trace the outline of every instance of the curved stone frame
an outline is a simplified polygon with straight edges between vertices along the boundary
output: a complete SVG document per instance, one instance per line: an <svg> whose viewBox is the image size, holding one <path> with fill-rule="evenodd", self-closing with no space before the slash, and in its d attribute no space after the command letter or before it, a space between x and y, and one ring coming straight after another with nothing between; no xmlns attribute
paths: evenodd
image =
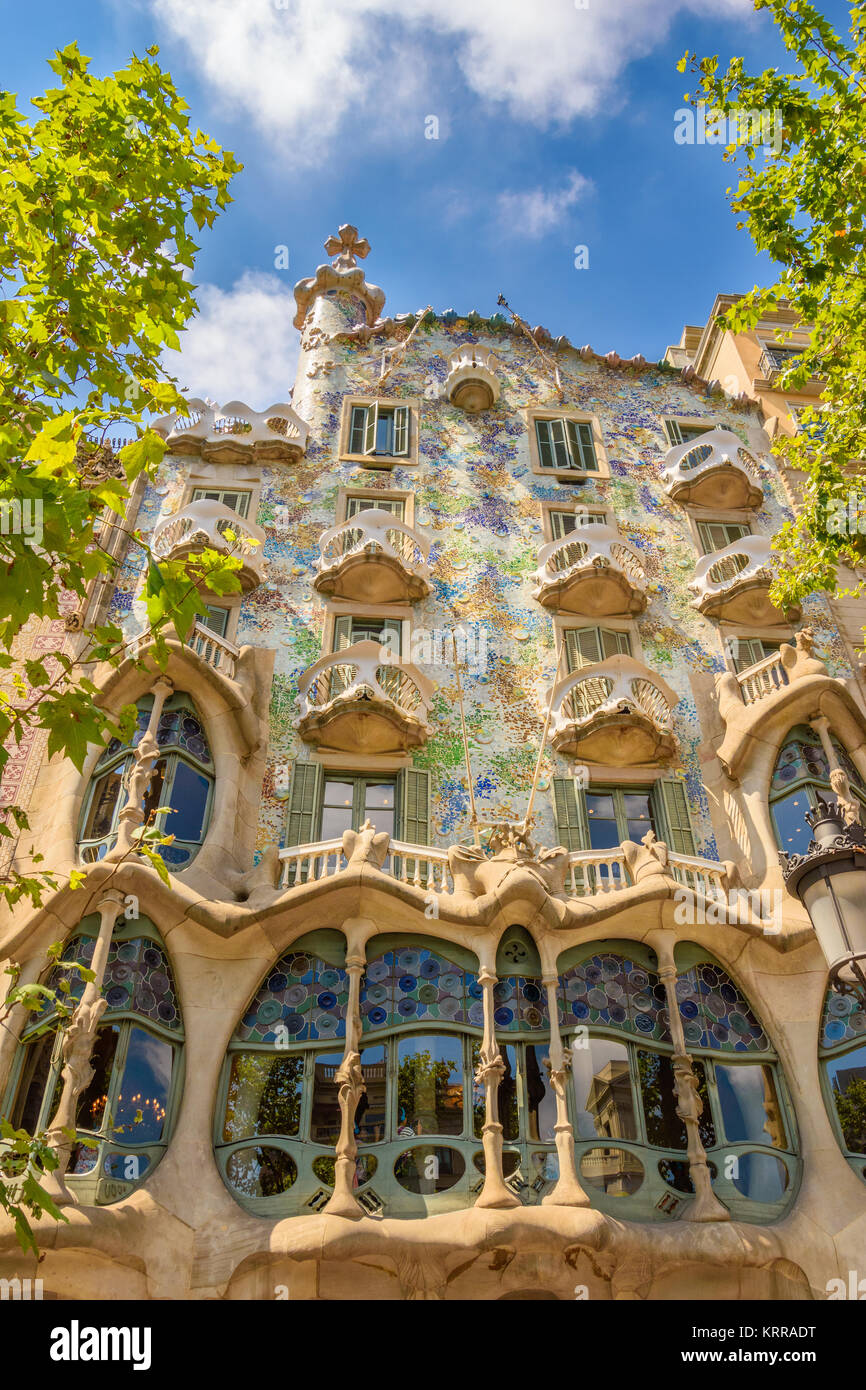
<svg viewBox="0 0 866 1390"><path fill-rule="evenodd" d="M118 1088L125 1069L131 1031L137 1028L172 1046L172 1071L166 1102L162 1137L158 1140L128 1145L104 1137L98 1144L96 1162L86 1173L66 1172L65 1181L73 1198L82 1206L106 1206L121 1201L147 1185L169 1148L181 1105L185 1082L185 1032L183 1011L173 962L166 942L154 923L147 916L128 921L120 917L112 932L111 945L142 939L152 941L165 957L178 1007L179 1027L173 1029L131 1008L107 1008L100 1021L99 1032L112 1025L120 1026L120 1037L112 1064L112 1093ZM0 1102L4 1116L14 1107L26 1059L26 1048L32 1046L47 1020L36 1017L31 1026L21 1030ZM150 1161L137 1179L106 1176L104 1165L109 1158L130 1156L145 1154ZM99 917L92 914L73 927L64 943L64 955L80 937L95 940L99 930ZM39 1113L44 1114L48 1094L58 1082L63 1059L56 1057L50 1065ZM43 979L49 978L58 968L53 965L43 972Z"/></svg>
<svg viewBox="0 0 866 1390"><path fill-rule="evenodd" d="M182 869L189 867L195 859L207 836L213 804L215 785L215 769L203 720L191 698L185 692L175 691L162 707L163 714L175 709L191 709L194 716L201 724L211 763L204 762L172 741L160 745L158 761L164 759L169 767L163 785L173 785L178 763L183 762L208 781L208 791L202 816L202 829L197 841L185 840L179 843L191 851L182 865L175 859L175 845L165 847L164 861L170 866ZM117 823L122 804L119 796L112 815L113 827L106 836L86 841L82 840L82 833L90 812L95 787L102 776L129 761L132 768L135 750L133 743L129 741L103 762L104 751L93 766L88 788L82 800L77 833L78 850L82 863L94 862L94 858L85 858L85 851L103 846L107 853L117 842ZM152 708L153 696L144 695L135 703L139 714ZM166 816L156 823L166 834L172 834L171 816Z"/></svg>
<svg viewBox="0 0 866 1390"><path fill-rule="evenodd" d="M824 1032L829 1002L833 996L844 1001L849 1009L849 1016L857 1010L853 999L828 988L825 994L818 1039L819 1074L822 1094L830 1123L840 1149L851 1168L862 1180L866 1182L866 1147L862 1153L855 1152L847 1144L836 1104L827 1066L829 1062L839 1060L857 1051L862 1051L866 1060L866 1029L860 1034L828 1044L824 1040Z"/></svg>
<svg viewBox="0 0 866 1390"><path fill-rule="evenodd" d="M795 791L801 790L806 794L809 787L824 789L832 797L836 796L829 773L827 778L809 775L798 778L781 790L773 791L773 779L781 757L786 748L793 742L798 730L806 730L811 736L811 746L821 749L825 763L827 758L820 736L809 724L798 724L791 727L782 742L770 775L770 784L767 797L771 823L779 849L789 853L781 843L777 825L773 811L774 805ZM830 731L828 735L836 749L837 755L844 754L862 785L858 786L849 776L848 785L852 796L860 803L861 815L866 815L866 778L859 773L843 743ZM838 761L844 766L843 758Z"/></svg>
<svg viewBox="0 0 866 1390"><path fill-rule="evenodd" d="M688 1054L702 1066L716 1143L706 1149L707 1161L715 1170L712 1188L734 1219L762 1226L779 1220L794 1206L802 1178L802 1163L796 1117L782 1063L775 1049L744 1054L688 1043ZM675 1042L643 1035L612 1023L569 1024L560 1020L563 1039L585 1026L587 1036L617 1042L626 1048L636 1133L635 1139L579 1138L572 1085L569 1109L575 1131L575 1163L580 1178L582 1159L595 1148L616 1148L634 1156L644 1170L641 1184L634 1193L610 1198L589 1188L592 1205L607 1214L631 1221L666 1221L681 1214L695 1190L689 1186L675 1187L661 1175L661 1164L680 1163L688 1182L688 1149L666 1149L652 1144L648 1139L637 1059L639 1050L674 1059ZM770 1066L788 1143L784 1149L753 1141L727 1141L715 1074L715 1066ZM784 1195L773 1203L762 1203L741 1194L725 1171L725 1159L760 1152L778 1160L787 1171ZM562 995L564 972L599 954L630 960L652 975L659 969L653 952L638 942L617 938L587 942L565 951L558 961L559 976L558 997ZM694 966L706 962L722 970L751 1008L749 997L726 967L706 949L682 940L676 948L678 979Z"/></svg>

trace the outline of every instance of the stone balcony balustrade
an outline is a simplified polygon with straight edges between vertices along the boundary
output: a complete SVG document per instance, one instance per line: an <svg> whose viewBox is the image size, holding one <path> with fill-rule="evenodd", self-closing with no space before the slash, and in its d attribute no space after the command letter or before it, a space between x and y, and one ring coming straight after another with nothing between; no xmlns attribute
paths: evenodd
<svg viewBox="0 0 866 1390"><path fill-rule="evenodd" d="M235 678L240 649L226 638L213 631L200 621L196 621L187 640L187 645L209 666L229 679Z"/></svg>
<svg viewBox="0 0 866 1390"><path fill-rule="evenodd" d="M769 592L773 577L770 542L766 537L752 535L737 540L725 547L702 557L699 561L689 588L695 595L691 605L707 617L760 626L766 626L797 621L801 611L797 606L784 613L771 602Z"/></svg>
<svg viewBox="0 0 866 1390"><path fill-rule="evenodd" d="M662 679L632 657L619 654L574 671L556 685L552 705L551 740L557 752L580 759L618 766L663 764L673 755L676 746L671 717L679 698Z"/></svg>
<svg viewBox="0 0 866 1390"><path fill-rule="evenodd" d="M427 561L431 545L410 527L385 510L372 509L361 512L344 522L325 531L320 539L320 557L316 563L314 587L322 595L372 604L418 602L431 592Z"/></svg>
<svg viewBox="0 0 866 1390"><path fill-rule="evenodd" d="M597 616L633 615L643 611L647 605L646 576L637 550L621 538L615 528L593 524L581 527L561 538L544 545L539 552L539 566L535 574L533 596L543 606L565 612Z"/></svg>
<svg viewBox="0 0 866 1390"><path fill-rule="evenodd" d="M192 397L189 401L190 413L184 416L174 412L155 421L151 428L166 440L168 451L175 454L198 455L210 462L297 461L305 454L309 427L287 402L277 403L260 412L255 412L238 400L221 406Z"/></svg>
<svg viewBox="0 0 866 1390"><path fill-rule="evenodd" d="M242 561L243 566L238 575L243 591L247 593L262 583L267 563L262 553L265 536L264 531L223 504L213 501L201 500L189 504L180 511L161 522L153 533L152 548L156 560L177 559L207 548L234 554ZM224 534L230 530L236 538L233 542Z"/></svg>
<svg viewBox="0 0 866 1390"><path fill-rule="evenodd" d="M499 382L494 369L498 364L493 351L477 344L466 343L453 350L448 356L449 370L444 383L445 394L451 402L469 414L475 414L490 408L498 400L500 392Z"/></svg>
<svg viewBox="0 0 866 1390"><path fill-rule="evenodd" d="M731 509L760 507L763 502L763 493L756 460L734 432L723 429L715 429L676 446L667 452L661 478L671 500L679 503Z"/></svg>
<svg viewBox="0 0 866 1390"><path fill-rule="evenodd" d="M430 732L427 720L434 684L412 664L397 658L375 641L365 640L339 652L323 656L303 673L299 680L300 716L294 723L301 737L315 746L353 753L389 753L406 751L426 744Z"/></svg>

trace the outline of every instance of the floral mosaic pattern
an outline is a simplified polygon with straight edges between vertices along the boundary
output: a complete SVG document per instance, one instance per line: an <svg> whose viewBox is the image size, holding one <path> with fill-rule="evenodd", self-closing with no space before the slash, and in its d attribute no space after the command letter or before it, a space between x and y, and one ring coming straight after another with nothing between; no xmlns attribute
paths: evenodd
<svg viewBox="0 0 866 1390"><path fill-rule="evenodd" d="M687 1047L738 1052L770 1050L770 1043L760 1023L743 996L722 968L704 961L678 977L676 988Z"/></svg>
<svg viewBox="0 0 866 1390"><path fill-rule="evenodd" d="M656 974L639 966L629 959L610 954L593 956L563 973L559 982L559 1018L561 1027L604 1025L650 1040L671 1042L664 986Z"/></svg>
<svg viewBox="0 0 866 1390"><path fill-rule="evenodd" d="M832 989L827 992L825 999L820 1032L821 1046L825 1048L833 1048L855 1040L866 1041L866 1013L853 996Z"/></svg>
<svg viewBox="0 0 866 1390"><path fill-rule="evenodd" d="M119 942L114 940L110 945L102 993L108 1005L104 1019L116 1014L132 1012L170 1029L182 1029L181 1012L169 963L163 949L149 938L142 937ZM80 937L69 944L63 955L64 961L76 961L86 966L90 966L95 946L95 938ZM60 964L52 970L46 983L55 988L62 978L69 978L71 1001L79 1001L84 989L84 982L76 972L70 976Z"/></svg>
<svg viewBox="0 0 866 1390"><path fill-rule="evenodd" d="M406 948L389 952L368 963L361 991L362 1026L365 1031L418 1021L483 1026L482 990L474 973L467 972L444 957L426 948L418 949Z"/></svg>
<svg viewBox="0 0 866 1390"><path fill-rule="evenodd" d="M275 1043L280 1036L293 1043L319 1039L345 1038L346 1028L346 1009L348 1001L348 977L345 971L309 955L289 951L269 972L245 1014L235 1034L236 1039L245 1042Z"/></svg>

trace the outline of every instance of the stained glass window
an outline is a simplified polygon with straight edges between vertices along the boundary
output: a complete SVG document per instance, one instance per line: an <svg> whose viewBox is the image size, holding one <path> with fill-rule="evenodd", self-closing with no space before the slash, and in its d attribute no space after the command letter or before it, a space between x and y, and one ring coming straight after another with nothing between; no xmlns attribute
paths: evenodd
<svg viewBox="0 0 866 1390"><path fill-rule="evenodd" d="M275 1044L279 1039L294 1043L312 1040L345 1037L348 996L348 977L345 971L309 954L290 950L271 970L247 1010L235 1034L237 1041Z"/></svg>
<svg viewBox="0 0 866 1390"><path fill-rule="evenodd" d="M565 971L559 979L559 1018L561 1027L588 1026L607 1026L649 1039L670 1043L664 986L657 975L626 958L611 954L595 955Z"/></svg>
<svg viewBox="0 0 866 1390"><path fill-rule="evenodd" d="M368 963L361 991L362 1026L365 1031L417 1021L483 1026L482 990L474 973L465 971L446 958L427 948L407 948L387 952Z"/></svg>

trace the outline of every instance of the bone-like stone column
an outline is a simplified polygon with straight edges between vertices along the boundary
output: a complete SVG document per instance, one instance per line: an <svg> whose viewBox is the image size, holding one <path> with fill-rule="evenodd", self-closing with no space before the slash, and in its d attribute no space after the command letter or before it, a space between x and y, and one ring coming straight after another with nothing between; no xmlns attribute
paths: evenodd
<svg viewBox="0 0 866 1390"><path fill-rule="evenodd" d="M361 978L365 967L365 952L361 949L347 952L346 968L349 979L349 994L346 1023L346 1040L343 1058L335 1076L339 1089L338 1095L341 1119L341 1127L336 1149L334 1191L322 1212L356 1220L366 1214L354 1195L353 1184L358 1149L354 1131L354 1121L358 1104L366 1089L360 1062L360 1046L361 1024L359 1003Z"/></svg>
<svg viewBox="0 0 866 1390"><path fill-rule="evenodd" d="M475 1082L485 1088L485 1121L482 1132L482 1142L485 1160L485 1174L483 1188L476 1201L476 1207L508 1208L520 1205L519 1199L505 1186L502 1169L502 1126L499 1120L498 1103L498 1088L505 1070L505 1063L499 1051L495 1036L494 1003L493 991L498 977L483 965L478 973L478 983L482 986L484 1026L479 1065L475 1074Z"/></svg>
<svg viewBox="0 0 866 1390"><path fill-rule="evenodd" d="M567 1100L567 1087L571 1064L571 1056L563 1047L558 1018L557 993L558 976L545 975L542 980L547 996L550 1030L549 1057L548 1061L550 1078L556 1101L555 1140L559 1164L559 1177L553 1190L542 1199L542 1205L588 1207L592 1204L580 1185L575 1166L573 1129L568 1117Z"/></svg>
<svg viewBox="0 0 866 1390"><path fill-rule="evenodd" d="M127 781L127 803L119 813L116 845L105 858L109 860L118 859L129 852L133 845L135 831L142 826L144 819L141 803L148 789L159 750L156 735L164 704L173 691L173 684L166 678L160 677L152 688L154 701L147 728L135 751L134 760Z"/></svg>
<svg viewBox="0 0 866 1390"><path fill-rule="evenodd" d="M63 1069L61 1073L64 1084L49 1136L58 1158L58 1167L53 1176L59 1180L65 1173L70 1159L72 1144L63 1129L74 1129L79 1098L94 1075L91 1058L99 1022L107 1006L102 992L108 955L115 923L123 908L123 895L115 890L108 890L99 904L100 925L90 966L95 978L86 983L80 1000L63 1035L62 1044Z"/></svg>
<svg viewBox="0 0 866 1390"><path fill-rule="evenodd" d="M647 940L655 949L659 964L659 974L665 988L670 1031L674 1047L673 1061L675 1084L678 1101L676 1109L686 1128L688 1164L695 1197L682 1218L686 1222L730 1221L730 1213L712 1191L711 1178L705 1150L699 1133L699 1119L704 1106L698 1093L698 1083L691 1058L686 1049L684 1033L676 991L677 973L674 957L675 933L669 930L661 929L648 933Z"/></svg>

